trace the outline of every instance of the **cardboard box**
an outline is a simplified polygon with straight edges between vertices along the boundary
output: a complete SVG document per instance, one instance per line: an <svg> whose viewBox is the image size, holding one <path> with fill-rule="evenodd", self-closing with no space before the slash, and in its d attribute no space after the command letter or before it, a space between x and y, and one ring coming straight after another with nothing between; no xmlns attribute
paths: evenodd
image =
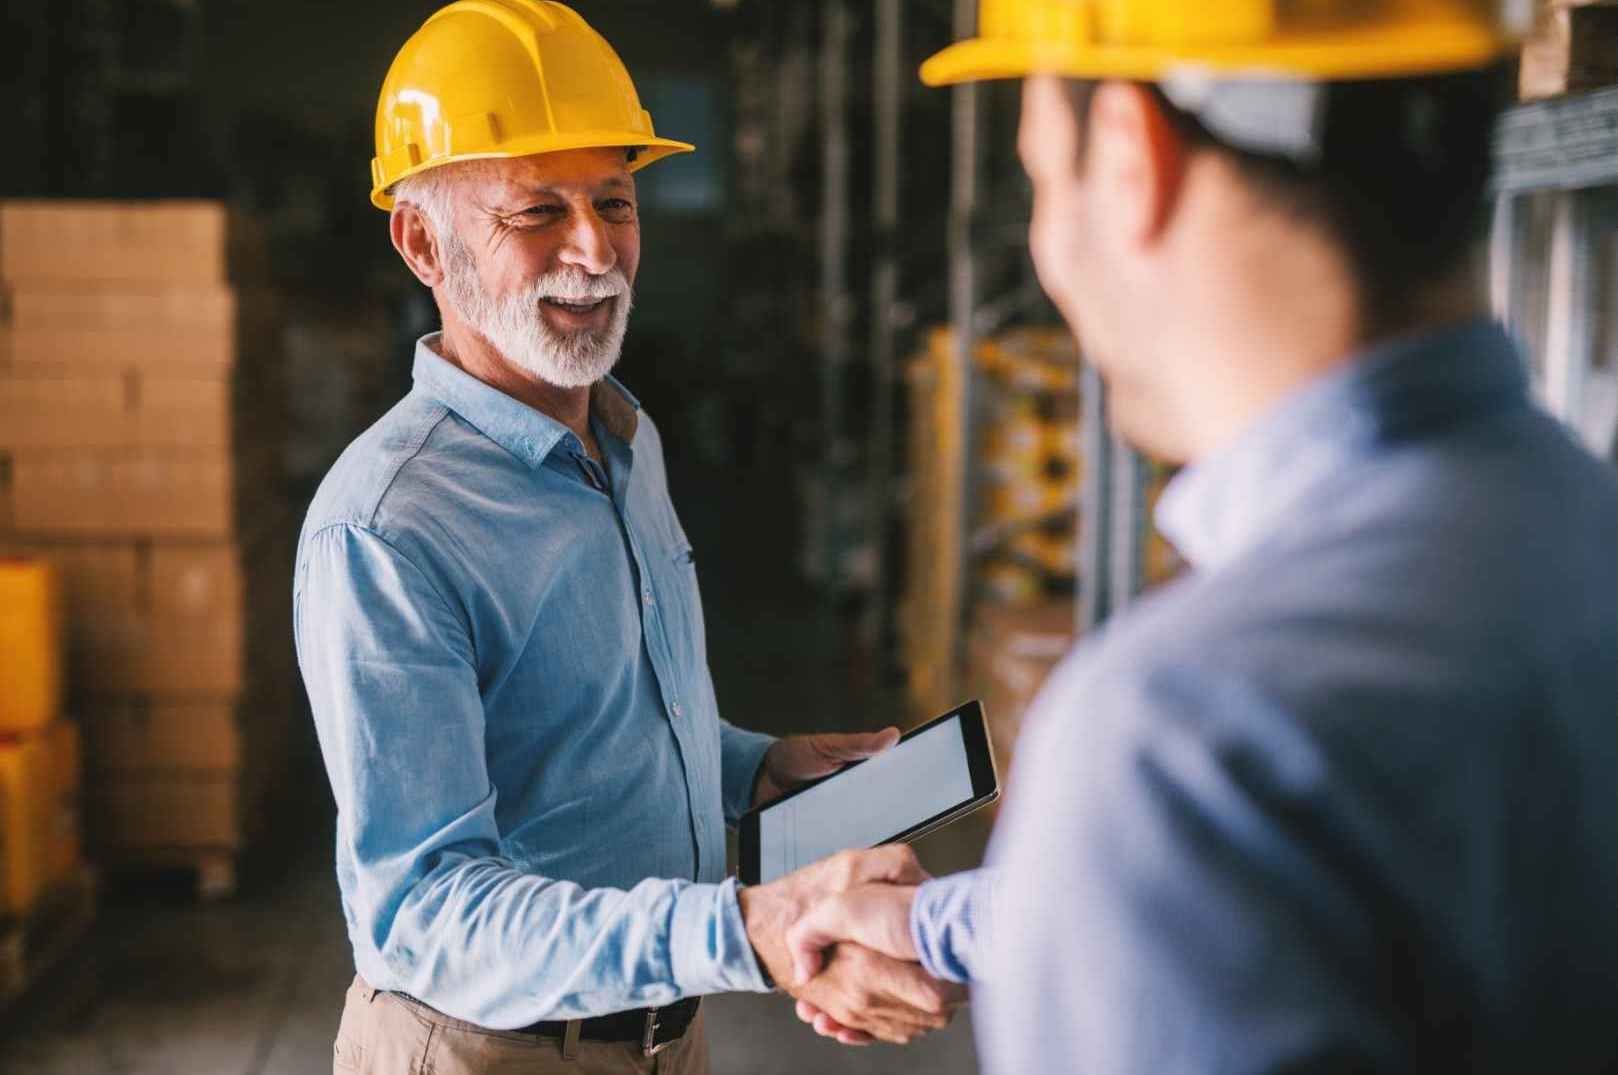
<svg viewBox="0 0 1618 1075"><path fill-rule="evenodd" d="M227 214L222 203L197 200L128 202L55 199L0 201L0 278L9 282L65 284L114 283L150 286L155 282L203 284L220 283L226 279Z"/></svg>
<svg viewBox="0 0 1618 1075"><path fill-rule="evenodd" d="M57 720L43 729L0 740L0 857L4 857L3 881L0 885L0 914L25 915L51 887L65 879L80 860L79 787L79 743L76 725Z"/></svg>
<svg viewBox="0 0 1618 1075"><path fill-rule="evenodd" d="M87 763L97 783L105 777L155 776L173 770L207 770L224 774L238 771L242 762L242 738L237 705L231 698L193 698L156 696L98 700L80 707L85 726Z"/></svg>
<svg viewBox="0 0 1618 1075"><path fill-rule="evenodd" d="M62 681L62 617L59 574L47 559L0 556L0 733L25 732L42 727L58 717Z"/></svg>
<svg viewBox="0 0 1618 1075"><path fill-rule="evenodd" d="M224 370L234 363L244 331L240 325L238 296L224 285L142 290L7 286L0 280L0 365L69 369L177 368L183 370Z"/></svg>
<svg viewBox="0 0 1618 1075"><path fill-rule="evenodd" d="M87 822L92 844L100 852L117 858L120 854L144 849L193 848L233 849L241 844L241 827L237 779L231 774L202 771L165 774L160 777L136 777L98 780L86 793Z"/></svg>
<svg viewBox="0 0 1618 1075"><path fill-rule="evenodd" d="M1618 82L1618 2L1611 0L1542 0L1537 4L1532 31L1524 42L1519 69L1519 97L1529 100L1608 86Z"/></svg>
<svg viewBox="0 0 1618 1075"><path fill-rule="evenodd" d="M233 481L228 453L143 450L138 452L29 450L0 453L0 529L24 537L121 538L214 538L229 535L233 528Z"/></svg>
<svg viewBox="0 0 1618 1075"><path fill-rule="evenodd" d="M31 367L21 370L0 367L0 450L24 448L227 448L231 440L231 385L222 377L186 377L146 371L107 369L76 373Z"/></svg>
<svg viewBox="0 0 1618 1075"><path fill-rule="evenodd" d="M1065 599L1020 606L982 604L977 608L968 642L968 678L972 693L981 696L1001 777L1009 772L1014 749L1024 716L1051 672L1071 648L1076 640L1073 602Z"/></svg>
<svg viewBox="0 0 1618 1075"><path fill-rule="evenodd" d="M236 548L228 543L190 543L178 545L127 544L121 545L50 545L8 546L51 560L61 576L65 610L69 671L73 694L82 697L152 693L234 695L245 681L243 583Z"/></svg>

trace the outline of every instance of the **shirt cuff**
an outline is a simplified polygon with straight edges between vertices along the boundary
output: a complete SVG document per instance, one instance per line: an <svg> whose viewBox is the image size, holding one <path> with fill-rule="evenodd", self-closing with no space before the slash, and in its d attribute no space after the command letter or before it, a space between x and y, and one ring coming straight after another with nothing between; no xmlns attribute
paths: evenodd
<svg viewBox="0 0 1618 1075"><path fill-rule="evenodd" d="M737 895L737 881L733 878L719 884L692 884L684 886L676 896L670 931L670 964L674 982L682 997L723 992L771 992L746 933Z"/></svg>
<svg viewBox="0 0 1618 1075"><path fill-rule="evenodd" d="M721 750L721 772L724 814L727 824L735 824L741 816L751 810L756 778L765 754L776 741L776 737L735 727L727 723L722 725Z"/></svg>
<svg viewBox="0 0 1618 1075"><path fill-rule="evenodd" d="M990 950L987 938L992 921L993 873L980 869L929 880L918 888L911 910L910 925L912 942L926 971L937 978L962 983L983 979L982 953Z"/></svg>

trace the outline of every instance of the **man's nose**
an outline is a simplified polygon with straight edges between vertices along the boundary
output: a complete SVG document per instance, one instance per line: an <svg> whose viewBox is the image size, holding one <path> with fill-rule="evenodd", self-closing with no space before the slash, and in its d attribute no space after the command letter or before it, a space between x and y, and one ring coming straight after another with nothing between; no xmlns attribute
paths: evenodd
<svg viewBox="0 0 1618 1075"><path fill-rule="evenodd" d="M592 210L585 210L571 215L565 241L559 253L561 263L579 268L592 275L601 275L616 266L617 254L611 242L605 222Z"/></svg>

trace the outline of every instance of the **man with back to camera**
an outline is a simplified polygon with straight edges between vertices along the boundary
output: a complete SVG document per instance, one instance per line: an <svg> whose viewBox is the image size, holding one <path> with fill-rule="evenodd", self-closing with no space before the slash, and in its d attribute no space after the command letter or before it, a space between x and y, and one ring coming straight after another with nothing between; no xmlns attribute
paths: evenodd
<svg viewBox="0 0 1618 1075"><path fill-rule="evenodd" d="M692 551L669 500L658 430L609 371L620 354L640 252L633 170L691 145L657 137L616 54L573 10L537 0L459 0L433 15L393 61L379 102L372 202L390 212L390 237L406 265L435 295L444 328L417 344L413 391L343 453L314 497L298 548L295 591L298 655L338 808L337 871L357 968L334 1047L334 1071L367 1073L521 1071L698 1073L708 1070L699 995L771 987L753 949L782 952L783 914L742 916L735 882L725 880L724 823L784 790L892 745L896 731L773 739L721 722L709 673ZM946 1023L959 994L909 964L849 945L826 977L797 992L874 1036L900 1042ZM790 909L861 880L919 881L924 875L906 849L829 859L767 889L771 907Z"/></svg>
<svg viewBox="0 0 1618 1075"><path fill-rule="evenodd" d="M862 885L820 903L788 935L800 975L815 971L824 944L854 939L974 986L978 1039L989 1072L1614 1071L1618 985L1615 703L1618 699L1618 521L1612 472L1530 402L1522 356L1485 313L1475 268L1489 157L1510 33L1481 2L1283 3L1278 0L982 0L980 38L951 46L921 69L928 83L1023 77L1020 152L1034 189L1030 247L1042 283L1106 381L1112 426L1153 456L1190 464L1163 497L1157 520L1194 569L1081 642L1032 707L986 870L910 885ZM845 1042L865 1039L806 1002L799 1014Z"/></svg>

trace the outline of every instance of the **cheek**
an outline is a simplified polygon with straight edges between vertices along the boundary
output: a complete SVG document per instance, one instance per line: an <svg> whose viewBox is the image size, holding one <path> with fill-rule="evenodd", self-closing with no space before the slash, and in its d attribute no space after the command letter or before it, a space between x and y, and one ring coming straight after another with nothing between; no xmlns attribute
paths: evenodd
<svg viewBox="0 0 1618 1075"><path fill-rule="evenodd" d="M485 276L492 276L491 289L500 296L518 293L531 287L536 280L556 267L554 261L557 244L544 236L535 234L513 236L493 252Z"/></svg>
<svg viewBox="0 0 1618 1075"><path fill-rule="evenodd" d="M637 275L640 255L640 231L637 223L616 228L612 240L618 267L624 274L632 285Z"/></svg>

